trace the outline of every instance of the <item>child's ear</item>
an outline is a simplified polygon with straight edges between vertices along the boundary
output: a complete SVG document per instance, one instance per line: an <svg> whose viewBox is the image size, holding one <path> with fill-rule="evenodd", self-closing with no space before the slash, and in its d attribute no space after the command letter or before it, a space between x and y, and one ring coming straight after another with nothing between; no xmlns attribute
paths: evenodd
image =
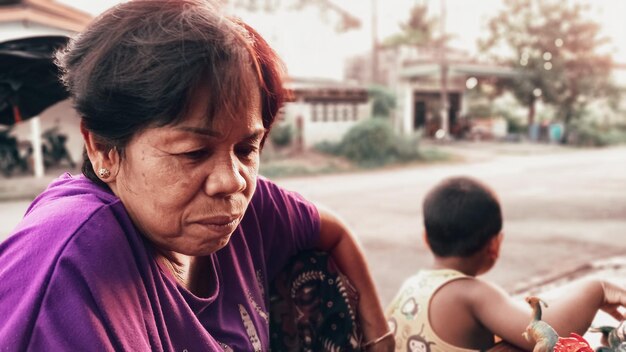
<svg viewBox="0 0 626 352"><path fill-rule="evenodd" d="M427 235L427 233L424 229L422 236L423 241L427 248L428 249L430 250L430 246Z"/></svg>
<svg viewBox="0 0 626 352"><path fill-rule="evenodd" d="M492 238L489 243L487 250L487 255L488 255L490 259L495 260L499 257L499 254L503 238L503 234L501 231L500 233Z"/></svg>

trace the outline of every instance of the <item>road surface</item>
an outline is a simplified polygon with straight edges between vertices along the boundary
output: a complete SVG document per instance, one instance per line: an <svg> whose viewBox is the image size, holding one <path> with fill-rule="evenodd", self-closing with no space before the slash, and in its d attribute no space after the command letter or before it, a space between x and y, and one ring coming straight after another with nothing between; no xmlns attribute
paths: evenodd
<svg viewBox="0 0 626 352"><path fill-rule="evenodd" d="M384 304L389 302L404 278L430 263L430 256L422 241L421 203L426 192L436 183L449 175L468 175L476 177L491 185L499 195L503 204L505 237L501 257L496 266L486 277L502 285L510 291L520 290L533 278L561 274L596 259L619 255L626 256L626 147L589 150L549 148L528 151L510 150L494 152L497 147L488 144L480 145L455 145L456 151L460 150L471 159L466 162L414 166L348 174L311 177L278 179L279 184L301 193L310 199L332 208L353 228L365 250ZM0 240L4 239L17 222L28 205L27 201L0 202Z"/></svg>
<svg viewBox="0 0 626 352"><path fill-rule="evenodd" d="M491 185L499 195L503 206L505 235L500 260L486 277L502 285L509 291L519 290L534 278L563 274L595 259L626 254L626 147L592 150L550 149L545 152L513 153L478 154L477 161L456 164L421 166L355 174L279 180L279 183L337 211L357 233L364 247L384 304L389 302L403 280L420 268L429 265L431 258L422 240L421 203L426 192L443 178L453 175L469 175L480 179Z"/></svg>

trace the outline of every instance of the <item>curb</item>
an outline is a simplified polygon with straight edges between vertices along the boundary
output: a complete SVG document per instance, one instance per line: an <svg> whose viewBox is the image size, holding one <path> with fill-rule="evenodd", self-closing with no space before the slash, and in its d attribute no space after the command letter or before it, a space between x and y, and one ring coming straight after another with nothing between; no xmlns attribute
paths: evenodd
<svg viewBox="0 0 626 352"><path fill-rule="evenodd" d="M41 178L36 178L33 176L28 176L4 179L0 179L0 201L32 200L34 200L51 182L62 174L62 172L54 175L46 175Z"/></svg>
<svg viewBox="0 0 626 352"><path fill-rule="evenodd" d="M601 274L609 274L607 275L600 275L604 278L612 279L613 278L619 280L622 284L626 283L626 255L614 256L616 257L605 258L586 263L572 269L555 274L535 277L519 284L509 293L514 296L527 295L531 295L546 291L552 288L558 287L572 281Z"/></svg>

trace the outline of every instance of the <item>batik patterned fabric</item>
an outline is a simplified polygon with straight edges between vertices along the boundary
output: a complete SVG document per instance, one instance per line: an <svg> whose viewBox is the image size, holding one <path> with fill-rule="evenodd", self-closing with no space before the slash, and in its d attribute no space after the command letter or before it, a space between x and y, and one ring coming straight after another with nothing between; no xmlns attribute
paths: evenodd
<svg viewBox="0 0 626 352"><path fill-rule="evenodd" d="M339 272L335 264L329 256L322 252L307 251L298 255L289 263L272 284L270 298L270 342L272 351L359 351L362 340L362 333L356 318L358 298L356 291L343 274Z"/></svg>

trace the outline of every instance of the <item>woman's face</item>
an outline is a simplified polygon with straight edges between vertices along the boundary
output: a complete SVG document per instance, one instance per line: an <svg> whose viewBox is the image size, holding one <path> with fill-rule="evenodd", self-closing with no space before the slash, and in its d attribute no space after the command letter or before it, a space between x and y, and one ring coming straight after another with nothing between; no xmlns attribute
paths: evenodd
<svg viewBox="0 0 626 352"><path fill-rule="evenodd" d="M217 115L211 125L206 122L206 100L201 88L197 93L187 116L179 124L147 129L135 135L127 146L114 182L110 185L113 191L121 200L138 229L161 250L174 252L192 256L207 255L224 247L241 220L255 190L259 162L260 144L265 132L262 122L259 92L255 91L250 94L251 102L246 112L236 117Z"/></svg>

